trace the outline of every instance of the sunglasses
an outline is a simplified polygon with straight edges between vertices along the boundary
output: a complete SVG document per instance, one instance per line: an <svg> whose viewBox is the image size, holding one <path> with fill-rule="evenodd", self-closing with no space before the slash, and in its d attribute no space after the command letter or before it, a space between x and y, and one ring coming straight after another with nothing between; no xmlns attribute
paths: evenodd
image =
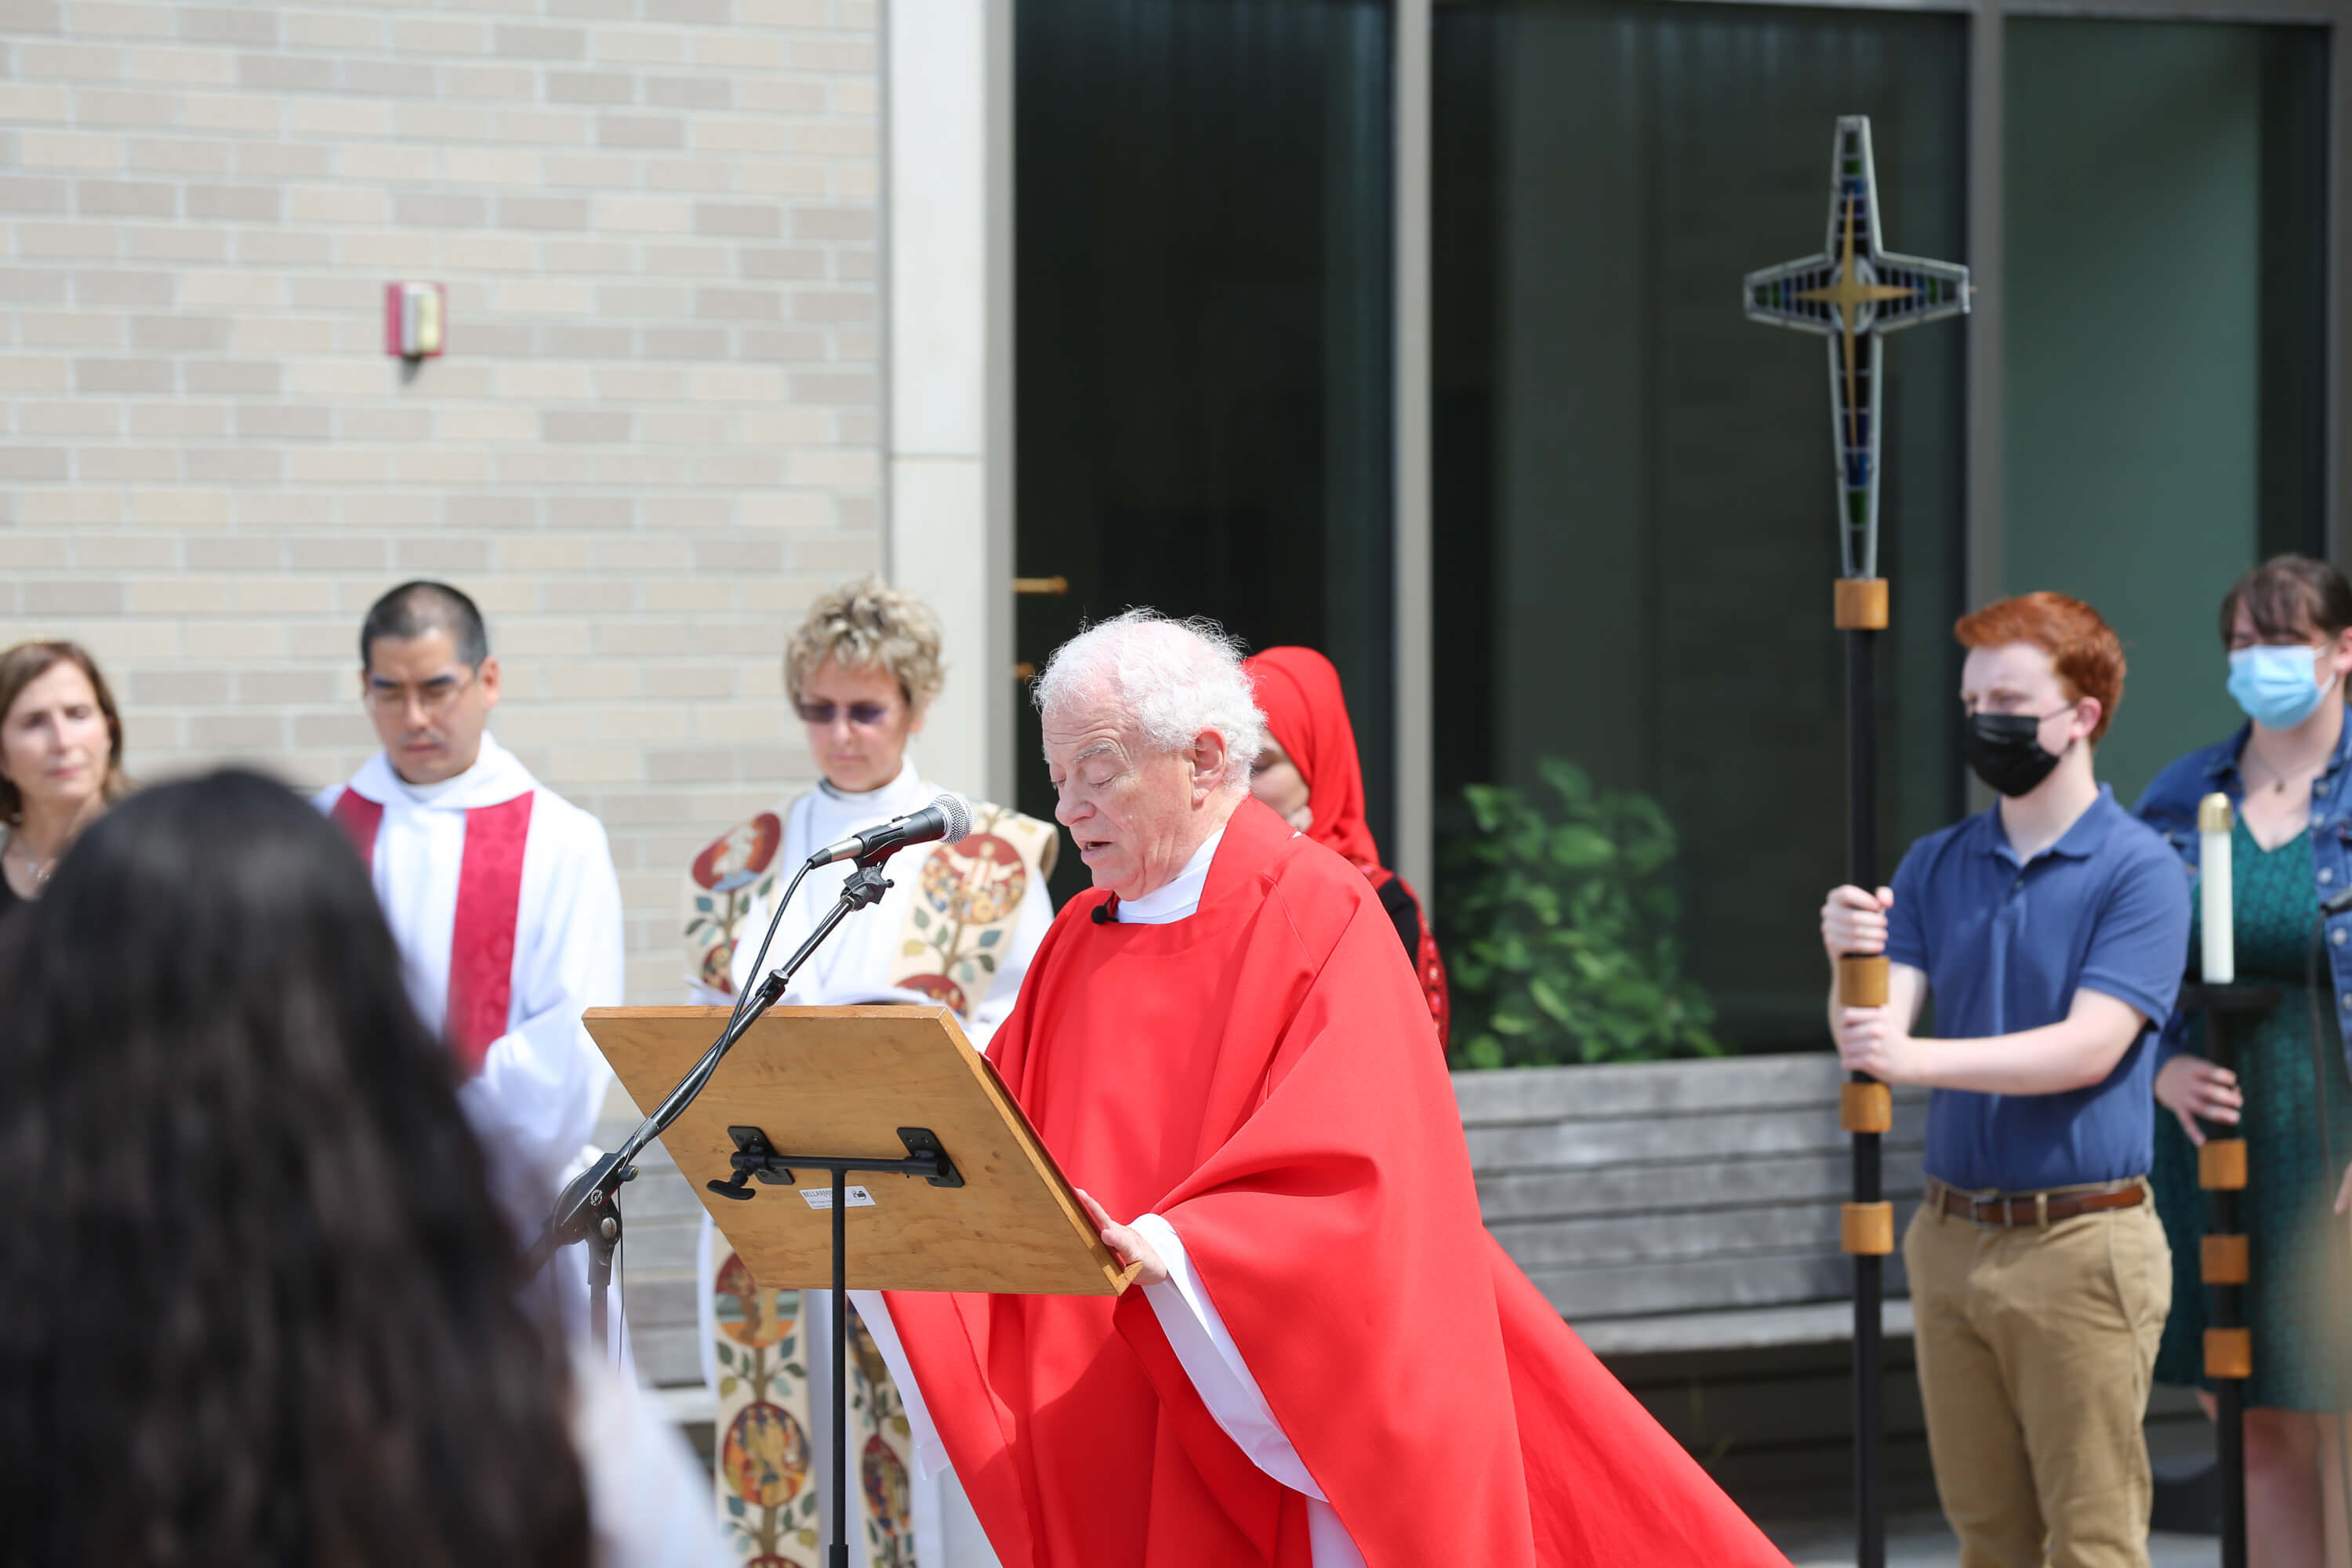
<svg viewBox="0 0 2352 1568"><path fill-rule="evenodd" d="M850 722L856 727L871 729L880 725L889 717L890 708L882 702L864 701L848 704L845 710L831 701L801 702L795 706L799 718L807 725L830 726L844 710Z"/></svg>

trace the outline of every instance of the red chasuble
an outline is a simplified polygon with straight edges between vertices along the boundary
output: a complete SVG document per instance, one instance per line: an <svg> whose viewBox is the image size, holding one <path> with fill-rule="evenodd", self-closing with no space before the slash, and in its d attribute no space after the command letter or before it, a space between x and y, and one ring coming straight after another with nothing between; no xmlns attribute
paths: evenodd
<svg viewBox="0 0 2352 1568"><path fill-rule="evenodd" d="M1601 1568L1736 1568L1786 1561L1591 1355L1483 1229L1455 1101L1413 973L1371 889L1356 868L1247 800L1225 830L1196 915L1169 926L1095 923L1099 890L1071 900L1046 937L989 1055L1069 1177L1121 1218L1156 1211L1174 1226L1276 1417L1371 1568L1592 1564ZM891 1294L888 1307L942 1439L1004 1568L1308 1568L1306 1502L1260 1471L1219 1427L1192 1386L1140 1289L1118 1299Z"/></svg>

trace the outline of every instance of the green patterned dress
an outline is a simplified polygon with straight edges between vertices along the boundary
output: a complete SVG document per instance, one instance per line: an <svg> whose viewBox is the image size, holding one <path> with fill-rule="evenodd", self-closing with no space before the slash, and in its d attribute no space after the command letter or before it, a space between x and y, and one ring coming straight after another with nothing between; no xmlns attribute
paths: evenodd
<svg viewBox="0 0 2352 1568"><path fill-rule="evenodd" d="M2248 1141L2249 1183L2239 1207L2249 1239L2252 1280L2243 1296L2253 1344L2253 1374L2247 1390L2248 1406L2307 1411L2344 1408L2352 1399L2334 1397L2328 1327L2352 1317L2352 1304L2330 1300L2331 1212L2342 1164L2352 1155L2352 1092L2327 997L2322 996L2326 1106L2336 1172L2326 1170L2314 1111L2315 1088L2306 963L2316 910L2314 859L2308 830L2272 851L2261 850L2241 819L2231 837L2236 969L2241 981L2276 984L2284 994L2279 1005L2239 1031L2236 1068L2245 1098L2240 1133ZM2205 1229L2206 1196L2198 1187L2196 1152L2168 1109L2157 1106L2152 1183L2174 1260L2174 1295L2154 1374L2158 1382L2200 1386L2207 1292L2200 1279L2200 1242ZM2185 1049L2205 1055L2205 1019L2189 1016ZM2201 942L2201 911L2189 951Z"/></svg>

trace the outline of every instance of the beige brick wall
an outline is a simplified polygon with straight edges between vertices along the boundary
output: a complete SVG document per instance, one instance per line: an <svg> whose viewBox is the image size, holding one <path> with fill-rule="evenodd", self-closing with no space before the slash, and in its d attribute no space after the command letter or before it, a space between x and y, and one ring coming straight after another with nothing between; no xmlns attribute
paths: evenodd
<svg viewBox="0 0 2352 1568"><path fill-rule="evenodd" d="M805 777L805 756L784 732L776 662L789 618L818 588L880 563L877 24L875 0L464 0L443 7L0 0L0 640L63 633L94 647L125 702L131 766L149 778L236 757L316 785L348 773L373 744L356 696L354 630L368 602L404 575L446 575L483 603L509 684L495 729L544 780L606 821L629 904L632 1001L674 999L673 877L700 837ZM410 378L382 351L381 288L404 277L447 286L450 352Z"/></svg>

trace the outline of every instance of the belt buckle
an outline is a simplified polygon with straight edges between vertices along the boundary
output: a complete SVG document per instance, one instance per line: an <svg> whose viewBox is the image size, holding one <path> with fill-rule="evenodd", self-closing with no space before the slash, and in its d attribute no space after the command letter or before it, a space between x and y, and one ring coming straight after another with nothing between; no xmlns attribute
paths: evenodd
<svg viewBox="0 0 2352 1568"><path fill-rule="evenodd" d="M1983 1194L1969 1193L1964 1194L1969 1202L1970 1221L1980 1227L1988 1224L1987 1212L1997 1208L2005 1210L2008 1200L1998 1193ZM2009 1223L2005 1211L1999 1223L2005 1226Z"/></svg>

